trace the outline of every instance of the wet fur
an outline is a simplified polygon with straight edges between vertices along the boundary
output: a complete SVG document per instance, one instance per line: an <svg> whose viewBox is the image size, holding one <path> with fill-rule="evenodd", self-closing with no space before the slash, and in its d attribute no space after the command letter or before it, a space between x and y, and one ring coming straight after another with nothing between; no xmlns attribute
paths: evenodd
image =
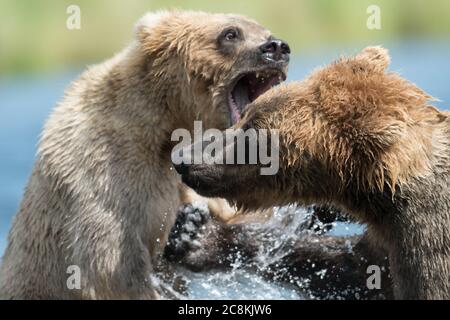
<svg viewBox="0 0 450 320"><path fill-rule="evenodd" d="M147 14L136 26L136 39L131 45L111 59L99 65L91 67L72 83L45 125L33 171L10 233L0 272L0 297L10 299L136 299L159 298L159 293L155 285L149 281L149 276L159 264L161 254L180 203L178 192L180 178L171 167L170 154L173 144L170 140L173 129L181 128L192 130L194 120L202 120L204 127L226 128L230 123L226 92L232 79L240 72L258 65L254 51L270 37L270 32L253 21L241 16L231 15L173 11ZM225 54L217 49L217 36L224 28L237 24L248 33L241 45ZM81 290L69 290L65 284L69 276L66 272L69 265L77 265L81 272Z"/></svg>

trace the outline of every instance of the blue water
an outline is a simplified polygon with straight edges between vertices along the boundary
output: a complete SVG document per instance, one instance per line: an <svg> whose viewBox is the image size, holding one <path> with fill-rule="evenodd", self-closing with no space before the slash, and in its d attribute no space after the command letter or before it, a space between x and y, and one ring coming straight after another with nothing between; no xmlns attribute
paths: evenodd
<svg viewBox="0 0 450 320"><path fill-rule="evenodd" d="M7 235L13 216L17 209L25 186L33 165L39 134L46 119L55 104L62 97L65 87L77 76L78 71L62 71L58 73L27 76L0 76L0 229L0 254L4 251ZM404 76L414 82L435 97L442 100L435 105L442 108L450 106L450 43L422 43L404 43L400 45L385 45L390 49L393 63L391 69L399 72ZM341 54L355 54L360 47L353 49L340 49L332 48L313 50L296 55L291 64L289 81L301 79L319 65L325 65ZM333 233L347 234L352 232L352 227L345 226L341 231Z"/></svg>

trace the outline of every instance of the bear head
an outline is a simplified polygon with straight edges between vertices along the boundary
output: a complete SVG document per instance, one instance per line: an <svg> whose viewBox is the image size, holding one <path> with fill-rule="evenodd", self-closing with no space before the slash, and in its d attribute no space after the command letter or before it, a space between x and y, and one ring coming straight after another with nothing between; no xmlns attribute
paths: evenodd
<svg viewBox="0 0 450 320"><path fill-rule="evenodd" d="M416 86L395 73L386 71L390 61L387 51L379 47L371 47L350 58L342 58L327 66L315 71L302 82L285 85L272 89L260 97L249 106L243 118L235 127L243 129L272 130L268 139L264 139L263 144L269 143L272 137L278 139L279 169L272 175L261 175L261 161L251 164L194 164L184 163L175 167L183 175L183 181L205 196L222 196L247 208L252 209L297 202L306 203L341 202L345 194L364 194L388 191L392 193L410 178L429 174L435 150L445 152L446 148L437 146L439 139L434 139L439 133L432 126L442 122L447 116L426 103L432 98ZM226 144L222 157L230 150L238 147L237 143ZM248 141L242 145L248 160L251 145ZM262 145L257 143L257 148L261 149Z"/></svg>
<svg viewBox="0 0 450 320"><path fill-rule="evenodd" d="M193 120L203 120L208 127L224 129L238 122L245 107L262 94L285 79L289 60L290 49L287 43L274 37L270 32L255 22L242 16L229 14L213 14L201 12L181 11L164 11L145 15L136 25L136 34L139 46L147 57L149 73L153 76L155 89L165 93L165 101L175 117L180 116L179 123L180 127L192 126Z"/></svg>

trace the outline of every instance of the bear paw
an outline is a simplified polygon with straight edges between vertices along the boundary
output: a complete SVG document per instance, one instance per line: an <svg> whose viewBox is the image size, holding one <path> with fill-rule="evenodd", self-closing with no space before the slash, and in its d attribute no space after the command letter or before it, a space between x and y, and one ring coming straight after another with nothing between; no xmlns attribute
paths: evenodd
<svg viewBox="0 0 450 320"><path fill-rule="evenodd" d="M209 208L204 204L193 202L195 203L188 204L181 207L178 213L175 223L170 232L168 242L165 248L164 255L166 259L172 262L177 261L181 261L187 253L199 247L200 243L197 241L198 235L202 230L210 218Z"/></svg>

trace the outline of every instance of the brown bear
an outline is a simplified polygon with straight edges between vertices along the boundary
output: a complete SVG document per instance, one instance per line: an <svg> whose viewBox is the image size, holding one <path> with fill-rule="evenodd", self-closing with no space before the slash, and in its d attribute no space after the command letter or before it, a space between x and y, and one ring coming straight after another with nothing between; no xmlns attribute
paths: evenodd
<svg viewBox="0 0 450 320"><path fill-rule="evenodd" d="M0 297L8 299L54 299L157 298L159 293L150 276L157 266L180 202L178 190L181 181L170 161L172 147L171 132L180 128L192 130L194 120L202 120L204 128L224 128L239 121L244 107L258 96L286 78L290 47L257 23L240 15L171 11L147 14L137 23L135 41L115 57L99 65L91 67L73 82L45 125L38 151L36 163L10 233L0 272ZM256 73L263 75L265 82L256 77Z"/></svg>
<svg viewBox="0 0 450 320"><path fill-rule="evenodd" d="M366 238L374 247L385 251L388 255L395 297L399 299L450 299L450 121L448 113L441 112L427 103L432 98L416 86L395 73L386 71L390 59L386 49L370 46L354 57L341 59L312 73L306 80L271 90L252 103L237 127L244 129L276 129L279 136L279 170L273 175L260 175L260 164L233 165L217 164L182 164L175 167L183 176L183 181L203 195L224 197L247 209L261 208L292 203L331 203L343 208L359 221L367 224Z"/></svg>

